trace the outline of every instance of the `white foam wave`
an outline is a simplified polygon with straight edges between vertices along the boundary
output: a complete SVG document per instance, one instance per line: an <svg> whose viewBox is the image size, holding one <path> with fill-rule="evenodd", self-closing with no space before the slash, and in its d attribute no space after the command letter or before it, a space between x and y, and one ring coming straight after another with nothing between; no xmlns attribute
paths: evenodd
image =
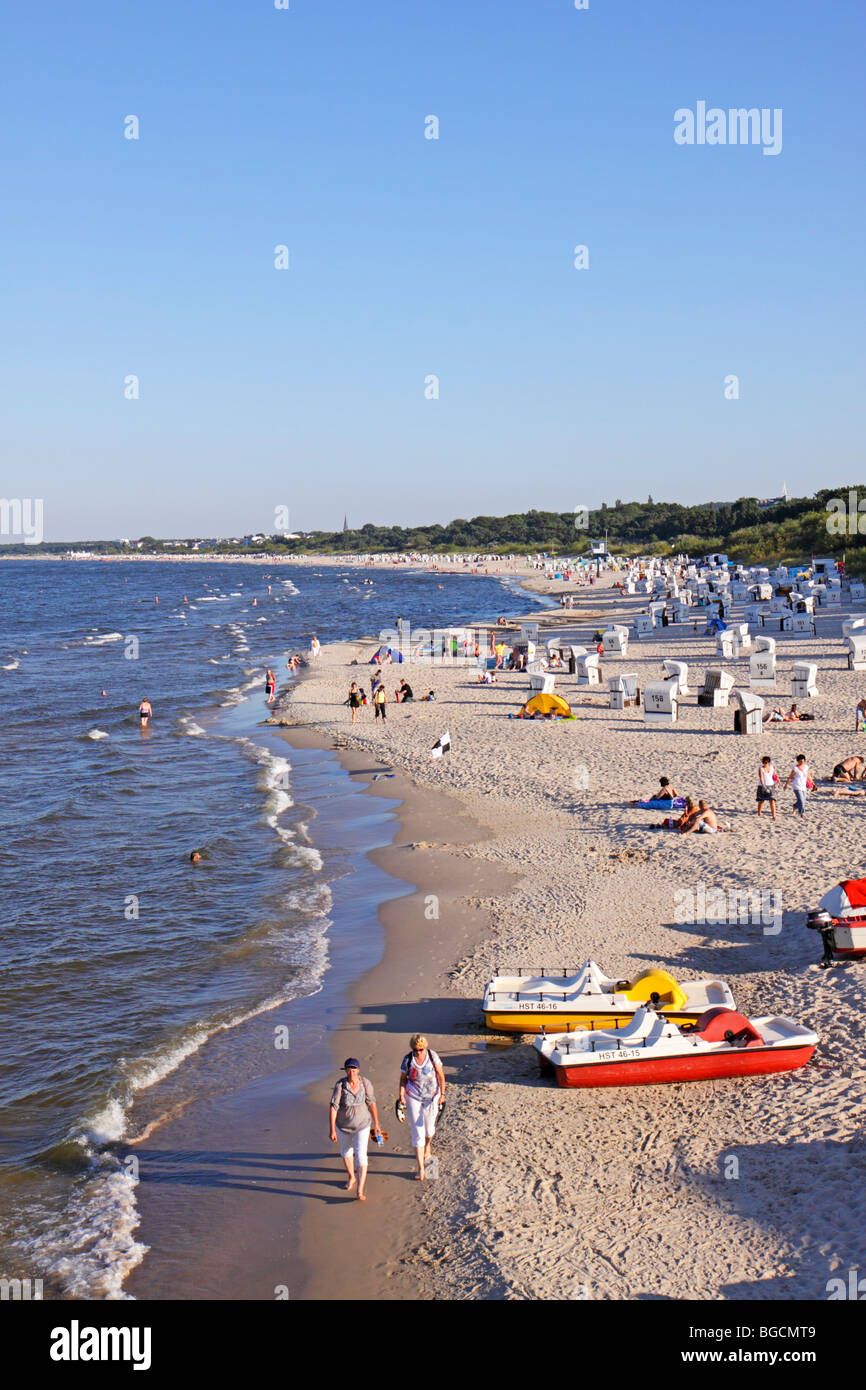
<svg viewBox="0 0 866 1390"><path fill-rule="evenodd" d="M12 671L17 670L20 665L20 660L15 659L9 663L2 666L2 670Z"/></svg>
<svg viewBox="0 0 866 1390"><path fill-rule="evenodd" d="M318 872L323 869L323 861L320 853L315 847L296 844L292 844L291 849L292 856L296 862Z"/></svg>
<svg viewBox="0 0 866 1390"><path fill-rule="evenodd" d="M242 702L248 691L259 686L263 686L265 681L265 674L261 673L239 686L230 688L227 692L228 698L221 702L223 707L232 707Z"/></svg>
<svg viewBox="0 0 866 1390"><path fill-rule="evenodd" d="M97 728L94 728L86 732L85 737L94 741L109 738L109 734L108 733Z"/></svg>
<svg viewBox="0 0 866 1390"><path fill-rule="evenodd" d="M333 895L328 884L316 884L310 889L300 889L292 890L284 895L283 904L287 909L300 912L312 916L323 917L328 915L333 905Z"/></svg>
<svg viewBox="0 0 866 1390"><path fill-rule="evenodd" d="M179 720L179 725L182 732L187 735L193 737L204 736L206 732L191 716L181 716Z"/></svg>
<svg viewBox="0 0 866 1390"><path fill-rule="evenodd" d="M123 640L123 634L119 632L113 632L95 637L89 636L84 639L84 644L92 646L98 646Z"/></svg>
<svg viewBox="0 0 866 1390"><path fill-rule="evenodd" d="M138 1179L112 1155L101 1155L94 1162L94 1175L74 1189L59 1222L38 1211L32 1211L30 1229L43 1227L36 1235L30 1234L20 1242L38 1269L60 1284L67 1295L73 1298L119 1300L130 1299L121 1286L128 1275L141 1261L149 1248L134 1237L140 1222L135 1195Z"/></svg>

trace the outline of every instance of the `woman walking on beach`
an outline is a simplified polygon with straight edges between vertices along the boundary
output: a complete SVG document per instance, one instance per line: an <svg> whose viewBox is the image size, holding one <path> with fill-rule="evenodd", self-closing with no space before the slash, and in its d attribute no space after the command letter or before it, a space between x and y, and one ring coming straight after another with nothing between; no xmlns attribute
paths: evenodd
<svg viewBox="0 0 866 1390"><path fill-rule="evenodd" d="M374 697L374 715L375 719L381 718L384 724L386 717L386 708L387 698L384 683L380 683L375 690Z"/></svg>
<svg viewBox="0 0 866 1390"><path fill-rule="evenodd" d="M807 791L814 789L814 783L811 778L805 755L799 755L796 760L796 765L791 771L784 785L785 787L792 786L795 798L795 813L803 818L805 814Z"/></svg>
<svg viewBox="0 0 866 1390"><path fill-rule="evenodd" d="M430 1049L425 1035L415 1034L410 1040L410 1052L405 1056L401 1065L399 1104L407 1108L411 1134L411 1143L415 1150L418 1164L417 1180L424 1181L426 1177L426 1164L431 1156L432 1142L440 1110L444 1103L446 1085L443 1067L439 1056Z"/></svg>
<svg viewBox="0 0 866 1390"><path fill-rule="evenodd" d="M351 711L351 720L353 726L356 722L357 712L361 705L361 693L356 681L352 681L349 692L347 702Z"/></svg>
<svg viewBox="0 0 866 1390"><path fill-rule="evenodd" d="M757 813L759 818L763 811L765 803L769 803L772 821L776 822L776 796L780 780L769 756L764 756L761 761L757 791Z"/></svg>
<svg viewBox="0 0 866 1390"><path fill-rule="evenodd" d="M340 1152L347 1172L346 1192L352 1191L357 1181L357 1198L364 1202L368 1166L367 1152L371 1129L375 1139L381 1134L378 1122L377 1104L371 1081L362 1076L358 1059L349 1057L344 1063L345 1077L336 1083L331 1098L329 1112L331 1142L337 1142L339 1133Z"/></svg>

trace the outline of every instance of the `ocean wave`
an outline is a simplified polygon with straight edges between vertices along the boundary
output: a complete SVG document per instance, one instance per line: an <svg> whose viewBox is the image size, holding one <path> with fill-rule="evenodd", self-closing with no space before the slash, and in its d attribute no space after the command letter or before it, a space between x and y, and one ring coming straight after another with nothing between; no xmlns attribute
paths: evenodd
<svg viewBox="0 0 866 1390"><path fill-rule="evenodd" d="M316 884L309 888L293 889L284 895L282 901L284 907L289 910L300 912L308 916L324 917L329 914L333 905L333 894L328 884Z"/></svg>
<svg viewBox="0 0 866 1390"><path fill-rule="evenodd" d="M128 1299L121 1286L127 1276L141 1261L149 1248L134 1237L140 1221L135 1195L138 1177L114 1155L103 1154L89 1158L92 1176L75 1186L59 1218L55 1213L34 1207L28 1211L28 1231L12 1241L20 1247L39 1273L57 1284L69 1297L114 1300Z"/></svg>
<svg viewBox="0 0 866 1390"><path fill-rule="evenodd" d="M229 688L226 693L228 698L221 702L222 707L232 707L242 702L250 690L259 686L264 686L265 676L262 672L239 686Z"/></svg>
<svg viewBox="0 0 866 1390"><path fill-rule="evenodd" d="M316 872L322 871L324 864L320 853L315 847L294 843L286 846L291 861L297 864L302 865Z"/></svg>
<svg viewBox="0 0 866 1390"><path fill-rule="evenodd" d="M13 671L18 669L20 665L20 661L17 659L13 659L10 663L2 665L2 669L8 671Z"/></svg>
<svg viewBox="0 0 866 1390"><path fill-rule="evenodd" d="M185 735L193 737L205 736L206 732L191 716L181 716L178 721L180 732Z"/></svg>
<svg viewBox="0 0 866 1390"><path fill-rule="evenodd" d="M112 632L99 636L88 636L83 639L83 644L90 646L98 646L123 640L123 634L119 632Z"/></svg>
<svg viewBox="0 0 866 1390"><path fill-rule="evenodd" d="M94 741L109 738L109 734L108 733L97 728L95 728L86 732L83 737Z"/></svg>

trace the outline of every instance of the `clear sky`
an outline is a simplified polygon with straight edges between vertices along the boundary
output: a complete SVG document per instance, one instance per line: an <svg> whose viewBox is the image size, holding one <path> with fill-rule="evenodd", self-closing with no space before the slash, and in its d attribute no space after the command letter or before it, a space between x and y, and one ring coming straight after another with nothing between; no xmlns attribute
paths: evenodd
<svg viewBox="0 0 866 1390"><path fill-rule="evenodd" d="M95 0L74 5L14 0L6 9L0 122L3 148L2 496L44 498L45 538L235 534L274 529L274 508L289 506L292 529L339 528L343 521L411 524L537 508L560 510L628 498L695 501L813 490L863 476L863 62L866 10L861 0L726 0L593 0L581 11L569 0L294 0L282 11L270 0ZM767 156L759 145L677 145L673 112L698 105L783 109L783 151ZM290 269L274 269L275 246L289 246ZM589 269L574 269L574 246L589 247ZM739 400L724 398L727 375L739 377ZM124 119L139 118L139 140L124 138ZM439 377L439 400L424 399L428 376ZM124 398L129 375L140 378L139 400ZM439 118L439 140L425 139L427 116Z"/></svg>

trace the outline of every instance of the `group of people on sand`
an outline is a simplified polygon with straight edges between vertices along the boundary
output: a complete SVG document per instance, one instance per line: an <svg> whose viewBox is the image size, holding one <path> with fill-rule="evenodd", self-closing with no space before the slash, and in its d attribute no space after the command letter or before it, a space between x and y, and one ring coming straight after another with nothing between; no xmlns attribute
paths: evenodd
<svg viewBox="0 0 866 1390"><path fill-rule="evenodd" d="M371 678L371 693L370 702L372 702L376 719L386 720L388 701L381 670L377 670ZM353 680L350 686L347 699L344 703L348 706L351 712L351 723L356 724L358 710L368 704L366 693L359 687L357 682ZM396 704L405 704L414 700L414 692L406 680L402 679L394 692ZM434 692L430 692L430 696L421 698L430 698Z"/></svg>
<svg viewBox="0 0 866 1390"><path fill-rule="evenodd" d="M681 834L698 833L713 834L732 831L732 827L720 823L716 813L704 799L697 800L686 796L684 809L678 817L666 817L661 824L661 828L677 830Z"/></svg>
<svg viewBox="0 0 866 1390"><path fill-rule="evenodd" d="M765 805L769 805L772 821L776 821L776 799L779 791L790 787L794 795L793 813L801 817L805 815L807 796L815 787L805 755L798 755L786 780L783 784L770 757L765 754L760 762L756 795L758 817L762 814ZM705 800L686 796L680 814L665 817L657 828L674 830L684 834L695 833L715 834L721 832L732 832L733 826L720 823L717 813ZM667 777L662 777L658 788L648 800L658 803L670 801L672 812L679 795ZM860 778L866 781L866 764L862 759L852 758L845 763L861 765ZM845 766L841 764L834 771L834 780L856 780L854 776L836 778L836 773Z"/></svg>
<svg viewBox="0 0 866 1390"><path fill-rule="evenodd" d="M689 796L684 798L684 804L678 816L669 815L655 828L674 830L684 834L693 833L715 834L732 829L720 823L715 811L704 799L697 800ZM671 811L675 810L675 803L683 800L668 778L664 776L660 778L658 790L645 800L656 803L670 802Z"/></svg>
<svg viewBox="0 0 866 1390"><path fill-rule="evenodd" d="M329 1130L331 1142L338 1142L347 1175L345 1190L351 1192L357 1188L357 1198L364 1202L368 1168L368 1145L371 1134L375 1142L382 1143L388 1137L380 1127L378 1108L372 1082L362 1074L359 1059L350 1056L343 1064L345 1075L334 1086L329 1106ZM410 1040L408 1052L401 1063L396 1114L401 1123L408 1116L411 1143L417 1159L416 1180L425 1181L432 1152L432 1142L445 1102L446 1081L441 1060L424 1035L415 1033Z"/></svg>
<svg viewBox="0 0 866 1390"><path fill-rule="evenodd" d="M793 813L801 817L805 814L808 793L816 789L806 757L802 754L797 756L795 763L783 784L770 757L765 755L761 760L756 797L758 817L762 814L765 805L769 805L772 821L776 821L776 799L779 791L789 787L793 790L794 798Z"/></svg>

